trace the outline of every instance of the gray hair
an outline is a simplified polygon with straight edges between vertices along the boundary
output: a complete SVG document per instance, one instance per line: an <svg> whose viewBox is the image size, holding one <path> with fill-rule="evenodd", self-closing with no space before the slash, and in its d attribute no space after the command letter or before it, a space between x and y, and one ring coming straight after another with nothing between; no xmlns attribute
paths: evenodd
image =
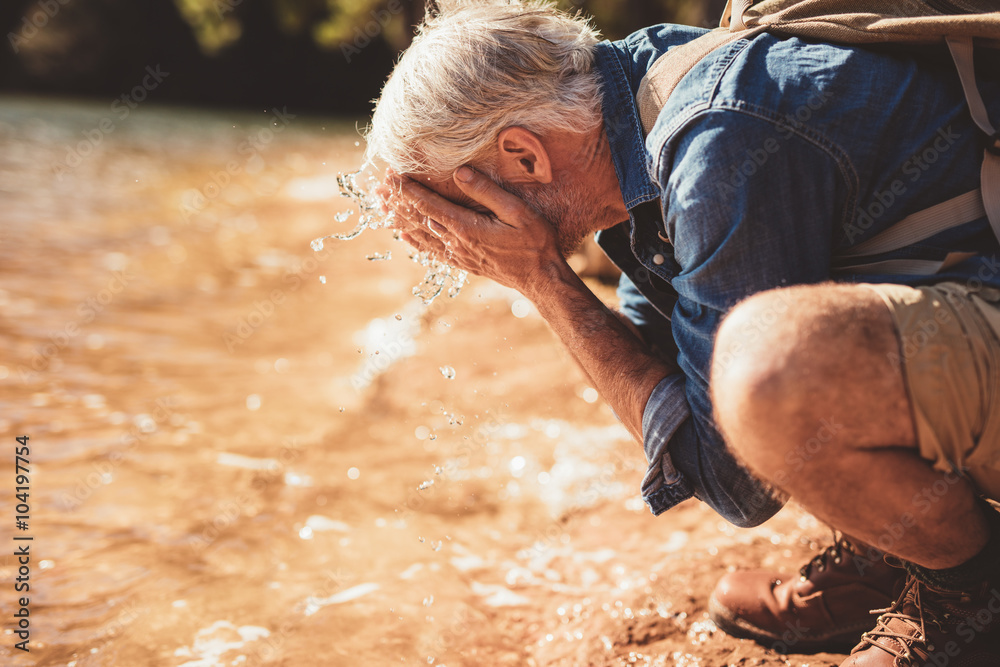
<svg viewBox="0 0 1000 667"><path fill-rule="evenodd" d="M385 85L365 135L367 143L366 162L384 164L397 172L445 177L463 164L488 162L498 135L505 128L517 125L541 136L553 131L590 132L601 123L599 76L593 71L594 47L601 37L585 17L564 13L545 0L439 0L439 9L429 13Z"/></svg>

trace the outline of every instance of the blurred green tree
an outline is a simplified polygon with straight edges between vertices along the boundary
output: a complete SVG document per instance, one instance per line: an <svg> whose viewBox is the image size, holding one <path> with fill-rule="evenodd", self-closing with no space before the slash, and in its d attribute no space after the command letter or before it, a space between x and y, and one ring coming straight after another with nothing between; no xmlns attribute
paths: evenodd
<svg viewBox="0 0 1000 667"><path fill-rule="evenodd" d="M405 48L409 41L413 27L423 14L423 2L419 0L266 0L276 25L285 36L310 35L318 46L329 49L337 49L343 43L357 41L359 34L368 40L382 38L397 50ZM192 28L204 53L213 55L237 42L243 33L240 6L257 0L175 0L178 9ZM377 28L377 34L365 33L362 28L374 20Z"/></svg>
<svg viewBox="0 0 1000 667"><path fill-rule="evenodd" d="M399 51L407 46L412 35L412 28L423 15L423 0L265 0L270 4L274 19L285 35L309 34L323 48L334 49L345 43L377 38L365 26L374 23L378 28L378 36ZM613 39L622 37L639 27L664 22L672 22L709 27L716 25L726 0L559 0L558 5L567 10L578 10L591 15L606 37ZM175 0L179 10L191 26L204 53L211 55L239 40L243 31L238 10L241 4L255 0Z"/></svg>

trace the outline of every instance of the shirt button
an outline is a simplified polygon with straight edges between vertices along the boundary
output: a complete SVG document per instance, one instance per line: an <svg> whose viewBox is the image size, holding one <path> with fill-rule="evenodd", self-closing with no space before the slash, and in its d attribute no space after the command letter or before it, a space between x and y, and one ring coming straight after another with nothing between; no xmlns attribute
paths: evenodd
<svg viewBox="0 0 1000 667"><path fill-rule="evenodd" d="M652 259L653 263L657 265L660 265L664 263L665 259L663 255L661 254L655 254Z"/></svg>

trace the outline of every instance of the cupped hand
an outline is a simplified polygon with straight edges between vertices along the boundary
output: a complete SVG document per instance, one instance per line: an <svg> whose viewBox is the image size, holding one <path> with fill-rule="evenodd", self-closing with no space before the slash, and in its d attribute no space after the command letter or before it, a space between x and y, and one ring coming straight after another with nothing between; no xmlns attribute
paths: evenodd
<svg viewBox="0 0 1000 667"><path fill-rule="evenodd" d="M419 250L430 252L454 267L492 279L501 284L524 292L539 280L549 280L552 264L565 261L559 251L553 226L527 203L500 187L489 178L469 167L461 167L454 173L454 184L465 195L491 213L483 213L452 202L431 189L411 179L388 175L387 184L394 194L386 201L396 217L395 225L403 231L403 239Z"/></svg>

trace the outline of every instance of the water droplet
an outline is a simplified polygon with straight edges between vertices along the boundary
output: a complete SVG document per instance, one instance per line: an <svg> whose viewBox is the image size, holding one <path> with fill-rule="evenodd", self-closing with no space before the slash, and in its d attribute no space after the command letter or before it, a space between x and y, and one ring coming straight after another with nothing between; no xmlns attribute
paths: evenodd
<svg viewBox="0 0 1000 667"><path fill-rule="evenodd" d="M341 406L339 408L339 412L343 413L344 411L345 413L345 407Z"/></svg>
<svg viewBox="0 0 1000 667"><path fill-rule="evenodd" d="M511 459L510 466L510 470L513 476L520 476L523 472L526 465L526 461L525 457L521 456L516 456Z"/></svg>
<svg viewBox="0 0 1000 667"><path fill-rule="evenodd" d="M440 541L435 542L431 542L431 544L432 550L436 552L441 550L441 549L443 545L443 541L438 540Z"/></svg>
<svg viewBox="0 0 1000 667"><path fill-rule="evenodd" d="M420 484L417 488L419 489L417 490L424 490L428 488L434 484L434 480L426 480Z"/></svg>
<svg viewBox="0 0 1000 667"><path fill-rule="evenodd" d="M347 473L348 477L353 480L358 479L360 475L359 469L355 467L350 467Z"/></svg>
<svg viewBox="0 0 1000 667"><path fill-rule="evenodd" d="M525 318L531 313L532 305L527 299L522 298L514 301L511 307L512 314L518 318Z"/></svg>
<svg viewBox="0 0 1000 667"><path fill-rule="evenodd" d="M310 244L312 249L317 252L323 250L324 246L324 238L318 238L313 240Z"/></svg>
<svg viewBox="0 0 1000 667"><path fill-rule="evenodd" d="M455 378L456 373L454 368L450 366L444 366L439 369L441 373L445 378L450 380Z"/></svg>
<svg viewBox="0 0 1000 667"><path fill-rule="evenodd" d="M424 598L423 603L423 605L427 607L431 606L434 602L434 596L432 595L427 596L429 597Z"/></svg>
<svg viewBox="0 0 1000 667"><path fill-rule="evenodd" d="M397 314L394 316L397 321L401 321L403 319L401 315L399 314Z"/></svg>
<svg viewBox="0 0 1000 667"><path fill-rule="evenodd" d="M327 280L325 276L321 275L320 277L319 275L319 282L322 284L326 284Z"/></svg>
<svg viewBox="0 0 1000 667"><path fill-rule="evenodd" d="M386 251L383 253L375 252L370 254L366 256L366 259L370 261L387 261L391 259L391 251Z"/></svg>

